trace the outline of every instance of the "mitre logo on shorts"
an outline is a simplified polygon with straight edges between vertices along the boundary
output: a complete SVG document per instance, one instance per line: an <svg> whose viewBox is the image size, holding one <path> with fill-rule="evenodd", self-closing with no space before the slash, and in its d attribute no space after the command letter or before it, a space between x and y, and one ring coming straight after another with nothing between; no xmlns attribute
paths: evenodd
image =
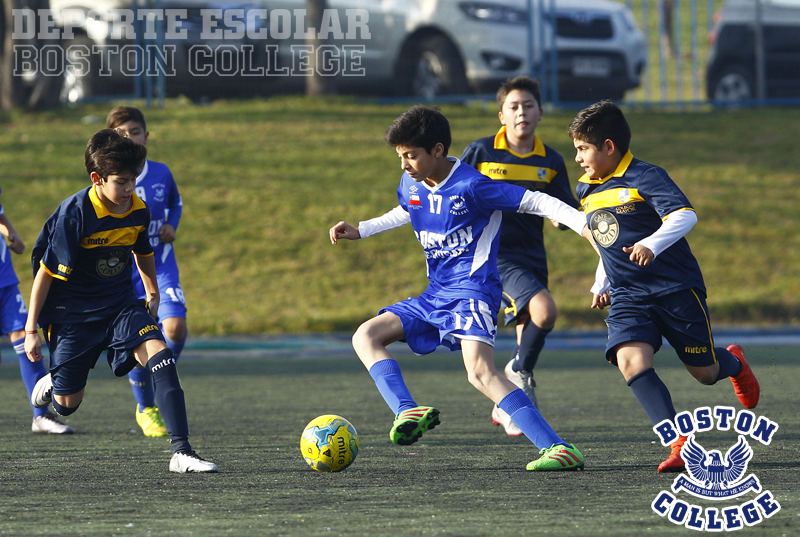
<svg viewBox="0 0 800 537"><path fill-rule="evenodd" d="M778 512L781 507L769 490L763 490L759 479L753 474L747 474L747 467L754 454L747 437L768 446L779 426L764 416L758 417L750 410L742 410L736 413L733 407L716 406L713 410L709 407L701 407L692 412L687 411L677 414L674 421L665 420L652 428L665 447L682 436L688 437L681 450L687 474L681 473L673 482L670 492L662 489L650 506L656 513L673 523L693 530L714 532L739 530L745 526L754 526ZM734 430L738 435L737 439L724 453L716 449L707 450L696 440L696 433L711 431L715 425L718 431ZM694 505L676 497L682 491L704 500L727 501L752 492L757 496L743 503L719 508Z"/></svg>
<svg viewBox="0 0 800 537"><path fill-rule="evenodd" d="M617 240L619 233L619 225L615 216L610 212L603 210L598 210L593 213L590 219L589 226L596 241L603 247L609 247Z"/></svg>
<svg viewBox="0 0 800 537"><path fill-rule="evenodd" d="M96 270L99 276L103 278L111 278L117 276L125 268L130 257L130 253L125 248L114 248L98 259L96 266Z"/></svg>

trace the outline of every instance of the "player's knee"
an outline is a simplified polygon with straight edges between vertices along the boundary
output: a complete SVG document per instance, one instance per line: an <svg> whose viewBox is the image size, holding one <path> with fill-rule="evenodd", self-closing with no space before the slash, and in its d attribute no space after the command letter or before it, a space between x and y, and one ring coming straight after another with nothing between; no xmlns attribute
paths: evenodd
<svg viewBox="0 0 800 537"><path fill-rule="evenodd" d="M705 385L712 385L716 383L717 379L717 374L707 368L706 370L696 371L692 373L695 379L701 383Z"/></svg>
<svg viewBox="0 0 800 537"><path fill-rule="evenodd" d="M59 404L54 398L52 401L52 405L55 411L60 415L65 417L71 415L77 410L80 405L81 401L79 401L71 407Z"/></svg>

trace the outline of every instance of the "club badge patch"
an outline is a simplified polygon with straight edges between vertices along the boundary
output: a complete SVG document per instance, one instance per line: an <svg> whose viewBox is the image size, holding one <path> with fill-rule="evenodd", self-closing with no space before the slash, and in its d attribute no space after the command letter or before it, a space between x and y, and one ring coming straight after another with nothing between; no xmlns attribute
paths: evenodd
<svg viewBox="0 0 800 537"><path fill-rule="evenodd" d="M114 248L98 259L96 266L96 270L99 276L106 278L111 278L118 275L126 266L131 254L125 248Z"/></svg>
<svg viewBox="0 0 800 537"><path fill-rule="evenodd" d="M596 242L600 245L607 248L613 244L617 240L619 233L619 225L615 216L610 212L603 210L597 210L592 215L590 219L589 226Z"/></svg>

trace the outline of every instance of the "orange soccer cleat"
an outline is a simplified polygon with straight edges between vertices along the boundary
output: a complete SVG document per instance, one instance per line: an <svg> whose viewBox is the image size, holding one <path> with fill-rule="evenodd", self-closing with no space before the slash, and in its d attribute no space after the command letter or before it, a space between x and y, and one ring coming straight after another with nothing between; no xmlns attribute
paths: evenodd
<svg viewBox="0 0 800 537"><path fill-rule="evenodd" d="M681 456L681 449L688 438L687 436L678 436L680 437L671 444L671 449L670 456L658 466L658 471L662 473L679 472L685 469L685 463Z"/></svg>
<svg viewBox="0 0 800 537"><path fill-rule="evenodd" d="M742 347L734 344L727 347L727 350L736 356L741 363L742 368L739 374L734 377L730 377L737 397L743 406L748 409L752 409L756 407L759 401L760 395L760 385L745 358Z"/></svg>

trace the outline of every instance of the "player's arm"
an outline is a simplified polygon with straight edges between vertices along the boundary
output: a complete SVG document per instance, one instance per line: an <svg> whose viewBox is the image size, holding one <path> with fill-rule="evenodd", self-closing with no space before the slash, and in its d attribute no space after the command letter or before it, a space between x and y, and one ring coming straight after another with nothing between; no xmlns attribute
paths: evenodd
<svg viewBox="0 0 800 537"><path fill-rule="evenodd" d="M611 304L610 289L610 282L604 269L604 266L601 258L598 263L595 276L595 281L590 291L592 294L592 299L591 308L602 309Z"/></svg>
<svg viewBox="0 0 800 537"><path fill-rule="evenodd" d="M25 341L24 345L26 355L31 362L37 362L42 360L43 356L41 353L42 341L37 329L38 325L38 319L52 284L54 278L45 268L40 266L36 274L32 287L27 319L25 327Z"/></svg>
<svg viewBox="0 0 800 537"><path fill-rule="evenodd" d="M160 301L160 294L157 282L155 259L153 255L139 255L134 252L134 258L136 261L137 267L142 280L145 293L145 298L151 316L156 320Z"/></svg>
<svg viewBox="0 0 800 537"><path fill-rule="evenodd" d="M25 246L19 234L1 207L0 208L0 232L8 241L8 245L11 250L18 254L23 253Z"/></svg>
<svg viewBox="0 0 800 537"><path fill-rule="evenodd" d="M535 214L546 217L554 221L565 225L586 239L592 246L595 251L599 253L598 248L590 231L587 225L584 213L577 210L558 199L540 192L532 192L526 190L518 210L519 213Z"/></svg>
<svg viewBox="0 0 800 537"><path fill-rule="evenodd" d="M663 219L660 227L652 234L639 241L630 247L623 247L623 251L628 254L631 261L641 266L647 266L662 252L686 235L694 226L698 222L695 210L687 209L671 212Z"/></svg>
<svg viewBox="0 0 800 537"><path fill-rule="evenodd" d="M398 206L381 216L365 221L359 222L358 228L344 221L339 222L329 230L330 239L333 244L337 244L339 238L343 238L353 240L364 238L405 225L411 222L410 215L403 207L398 205Z"/></svg>
<svg viewBox="0 0 800 537"><path fill-rule="evenodd" d="M159 237L162 243L172 243L176 238L176 234L180 219L182 215L182 200L173 179L171 193L167 201L167 218L165 222L159 230Z"/></svg>

